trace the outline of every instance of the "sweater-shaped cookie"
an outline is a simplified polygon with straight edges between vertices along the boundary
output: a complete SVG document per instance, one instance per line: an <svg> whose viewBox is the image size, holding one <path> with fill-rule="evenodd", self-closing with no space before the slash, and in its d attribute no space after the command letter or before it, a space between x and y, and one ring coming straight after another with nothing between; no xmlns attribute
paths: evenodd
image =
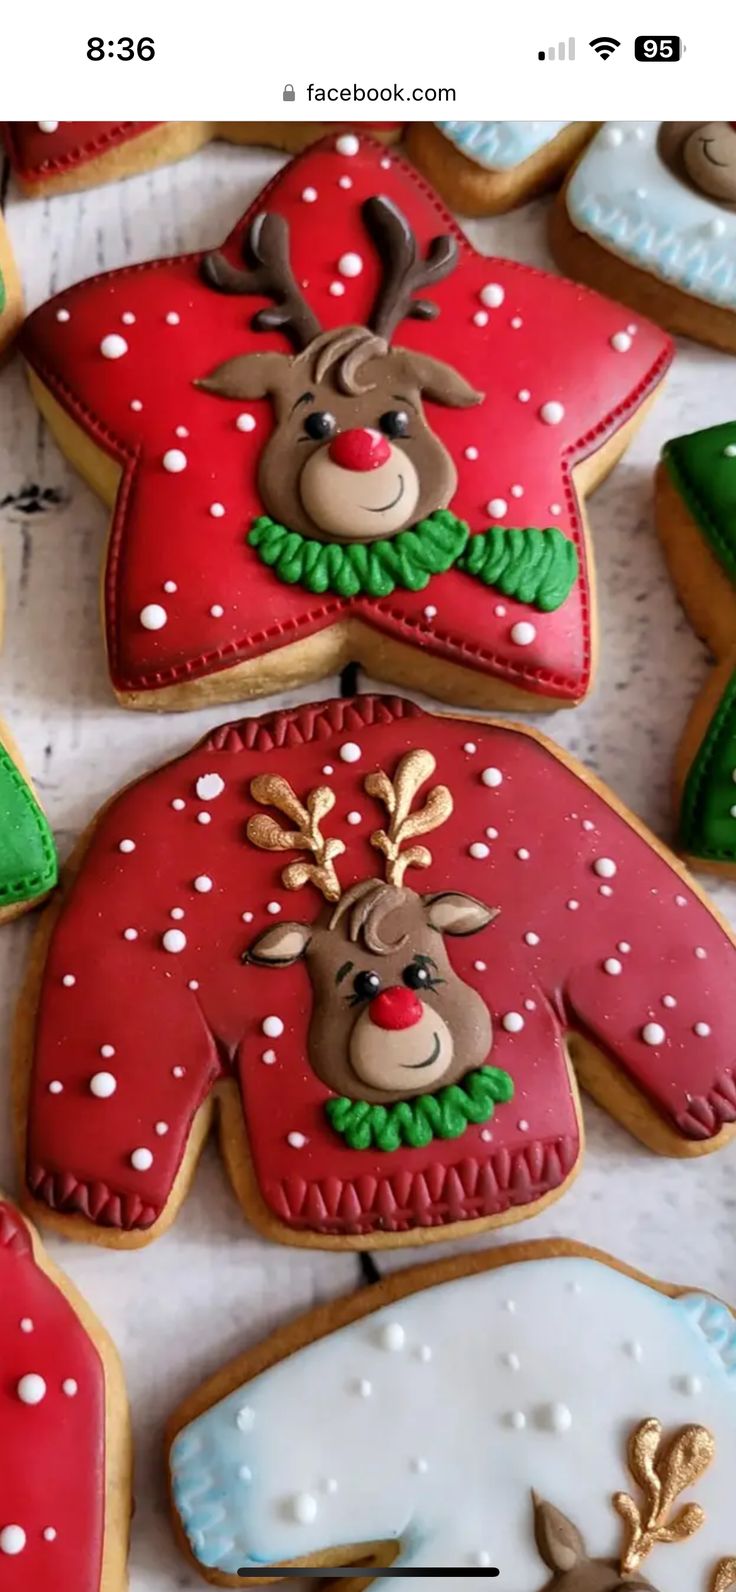
<svg viewBox="0 0 736 1592"><path fill-rule="evenodd" d="M506 211L556 186L590 138L597 124L589 122L553 121L452 121L412 123L407 135L407 153L438 190L451 209L470 216L485 216Z"/></svg>
<svg viewBox="0 0 736 1592"><path fill-rule="evenodd" d="M186 157L216 138L237 144L260 145L296 152L317 141L327 130L327 125L313 122L272 122L268 123L203 121L153 122L95 122L45 121L3 123L1 131L15 176L25 192L35 195L81 190L142 172ZM390 144L401 136L402 123L368 123L373 135ZM103 59L105 40L93 41L93 47L102 51L90 58Z"/></svg>
<svg viewBox="0 0 736 1592"><path fill-rule="evenodd" d="M291 1324L212 1378L174 1415L169 1436L170 1479L176 1526L199 1572L222 1586L264 1580L283 1561L313 1569L376 1563L422 1578L422 1569L445 1569L444 1586L500 1585L512 1592L721 1592L736 1585L736 1557L732 1494L736 1449L736 1330L730 1309L710 1296L668 1288L624 1272L612 1258L568 1244L541 1243L407 1271ZM393 1592L405 1583L384 1567L382 1585Z"/></svg>
<svg viewBox="0 0 736 1592"><path fill-rule="evenodd" d="M659 331L593 294L518 264L478 256L417 175L369 139L341 133L287 166L256 201L220 251L122 269L66 290L31 316L22 335L34 392L62 447L114 509L104 579L108 657L114 688L125 705L160 708L251 696L319 677L355 659L376 675L467 703L575 703L590 687L594 628L582 498L620 455L669 362L671 345Z"/></svg>
<svg viewBox="0 0 736 1592"><path fill-rule="evenodd" d="M23 310L21 285L4 219L0 212L0 362L8 350L22 319Z"/></svg>
<svg viewBox="0 0 736 1592"><path fill-rule="evenodd" d="M671 440L665 447L656 480L656 523L681 600L697 632L709 643L719 661L693 709L684 732L678 756L676 783L679 844L698 864L732 875L736 865L736 422L728 422Z"/></svg>
<svg viewBox="0 0 736 1592"><path fill-rule="evenodd" d="M729 351L736 351L736 124L727 122L609 122L600 130L574 169L551 214L551 245L560 266L573 277L609 293L673 331Z"/></svg>
<svg viewBox="0 0 736 1592"><path fill-rule="evenodd" d="M13 918L41 902L57 882L57 857L52 833L34 792L20 754L6 726L0 720L0 924Z"/></svg>
<svg viewBox="0 0 736 1592"><path fill-rule="evenodd" d="M82 1238L133 1245L152 1239L174 1219L217 1106L223 1152L238 1197L255 1225L280 1241L334 1247L397 1245L475 1231L531 1212L566 1189L581 1157L580 1107L570 1059L582 1084L651 1148L675 1155L699 1154L725 1143L736 1120L732 1038L736 1009L736 952L727 930L678 864L600 787L545 741L514 726L427 715L402 700L362 696L245 720L213 732L191 752L124 790L97 818L61 905L40 931L20 1027L18 1095L27 1098L26 1181L41 1216Z"/></svg>
<svg viewBox="0 0 736 1592"><path fill-rule="evenodd" d="M70 1284L46 1257L35 1234L16 1209L0 1195L0 1569L1 1592L124 1592L130 1504L130 1442L122 1372L111 1342Z"/></svg>

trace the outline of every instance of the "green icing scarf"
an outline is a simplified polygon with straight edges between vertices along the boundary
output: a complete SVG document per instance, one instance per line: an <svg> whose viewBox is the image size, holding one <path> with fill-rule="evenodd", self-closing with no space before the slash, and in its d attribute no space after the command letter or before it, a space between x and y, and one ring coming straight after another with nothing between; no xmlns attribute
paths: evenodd
<svg viewBox="0 0 736 1592"><path fill-rule="evenodd" d="M436 511L413 527L387 539L370 543L323 543L291 531L264 515L255 520L247 537L250 544L281 581L289 585L300 585L318 596L330 591L346 599L362 594L375 598L389 597L397 588L419 591L426 589L432 576L456 567L505 595L547 613L562 606L578 576L578 555L574 542L556 527L513 529L496 526L471 536L468 525L446 509Z"/></svg>
<svg viewBox="0 0 736 1592"><path fill-rule="evenodd" d="M483 1066L468 1073L460 1083L446 1086L436 1092L386 1106L341 1097L327 1100L325 1108L330 1123L352 1149L358 1150L374 1148L383 1151L394 1151L403 1145L422 1149L435 1139L456 1139L462 1135L469 1124L483 1124L492 1117L497 1103L507 1103L513 1098L514 1084L509 1074L495 1067Z"/></svg>

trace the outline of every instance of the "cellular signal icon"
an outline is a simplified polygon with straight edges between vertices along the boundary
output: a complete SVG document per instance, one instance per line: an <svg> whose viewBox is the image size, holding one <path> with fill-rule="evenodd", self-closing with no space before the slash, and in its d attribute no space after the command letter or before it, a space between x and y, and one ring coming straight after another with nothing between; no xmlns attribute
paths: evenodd
<svg viewBox="0 0 736 1592"><path fill-rule="evenodd" d="M620 46L620 41L608 36L601 36L589 42L591 49L603 60L607 60Z"/></svg>
<svg viewBox="0 0 736 1592"><path fill-rule="evenodd" d="M575 61L575 38L571 37L566 41L560 41L557 46L551 46L546 49L538 50L538 60L559 61Z"/></svg>

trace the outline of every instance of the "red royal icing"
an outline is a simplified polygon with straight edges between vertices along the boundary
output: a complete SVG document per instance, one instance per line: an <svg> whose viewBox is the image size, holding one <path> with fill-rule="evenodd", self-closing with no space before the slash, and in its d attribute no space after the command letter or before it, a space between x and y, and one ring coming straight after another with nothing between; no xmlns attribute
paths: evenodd
<svg viewBox="0 0 736 1592"><path fill-rule="evenodd" d="M153 122L68 122L60 121L53 132L44 131L38 122L10 122L1 124L7 151L14 169L22 179L30 183L72 170L111 151L161 124Z"/></svg>
<svg viewBox="0 0 736 1592"><path fill-rule="evenodd" d="M3 1592L97 1592L101 1585L105 1503L105 1377L102 1359L68 1299L35 1260L29 1231L10 1203L0 1200L0 1581ZM19 1392L19 1383L29 1397L38 1401L25 1403ZM21 1383L30 1376L36 1384Z"/></svg>
<svg viewBox="0 0 736 1592"><path fill-rule="evenodd" d="M397 591L387 599L316 597L280 582L245 541L251 522L263 509L255 479L261 450L273 424L271 403L224 400L196 388L194 382L235 354L289 347L280 333L254 333L249 322L263 301L217 293L201 279L198 255L124 268L67 290L32 315L23 333L23 353L62 407L123 468L106 559L105 604L109 662L114 685L122 692L151 690L195 679L275 651L353 614L378 633L479 672L561 700L577 700L589 686L591 663L591 596L572 468L628 421L661 378L671 358L671 342L658 328L642 320L626 354L618 353L611 342L621 323L621 308L584 288L511 261L479 256L417 174L365 136L357 154L341 155L334 135L285 167L235 228L224 250L240 261L243 232L266 205L289 218L293 267L325 329L365 320L375 296L380 267L359 207L369 195L385 194L405 213L423 247L441 230L454 232L462 255L456 271L432 293L442 312L434 323L403 321L394 341L447 361L487 397L468 411L427 403L429 421L454 459L460 481L451 508L476 531L495 517L505 525L558 526L577 541L582 574L563 606L551 614L534 614L534 638L521 646L514 626L531 612L452 568L421 592ZM363 269L343 282L336 266L345 252L359 255ZM146 629L139 615L153 603L165 609L165 623ZM100 344L112 336L126 343L121 358L104 358ZM184 456L184 467L166 469L161 461L172 449ZM490 284L494 303L485 308L480 294ZM329 289L338 280L345 292L335 297Z"/></svg>
<svg viewBox="0 0 736 1592"><path fill-rule="evenodd" d="M106 1226L149 1227L166 1206L196 1112L219 1079L237 1078L257 1183L270 1214L292 1230L344 1234L402 1231L494 1215L531 1203L561 1186L581 1153L563 1039L570 1028L594 1041L682 1141L706 1140L736 1118L732 1036L736 1018L736 953L724 929L678 872L546 744L515 727L427 716L400 699L363 697L246 720L216 731L191 752L125 790L102 814L53 933L42 983L30 1088L28 1181L37 1198ZM316 785L329 784L337 798L324 830L347 847L336 865L342 887L381 874L380 857L368 840L385 816L362 782L379 765L391 775L411 747L430 750L455 802L451 819L427 836L432 866L408 873L406 882L422 892L466 891L500 913L482 933L446 941L451 963L482 995L493 1018L494 1042L488 1060L512 1075L516 1093L486 1128L471 1125L459 1139L390 1152L353 1151L334 1133L323 1111L328 1094L307 1061L306 1032L313 998L304 963L277 969L242 964L242 952L278 921L312 922L324 904L313 886L287 892L280 878L290 854L259 850L245 838L254 776L273 773L289 779L301 801ZM101 1071L113 1075L114 1091L96 1098L89 1083ZM655 1022L665 1030L661 1044L646 1044L642 1029Z"/></svg>

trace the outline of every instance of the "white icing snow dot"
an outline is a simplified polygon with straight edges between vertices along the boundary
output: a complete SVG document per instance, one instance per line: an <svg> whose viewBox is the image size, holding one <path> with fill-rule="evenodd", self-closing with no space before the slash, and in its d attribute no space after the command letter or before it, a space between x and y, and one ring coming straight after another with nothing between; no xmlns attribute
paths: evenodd
<svg viewBox="0 0 736 1592"><path fill-rule="evenodd" d="M194 882L194 887L197 892L202 894L209 893L213 887L213 882L210 876L203 874L195 877Z"/></svg>
<svg viewBox="0 0 736 1592"><path fill-rule="evenodd" d="M43 1532L44 1541L51 1542L56 1541L57 1534L56 1529L52 1527L46 1527Z"/></svg>
<svg viewBox="0 0 736 1592"><path fill-rule="evenodd" d="M283 1020L276 1015L268 1015L262 1021L261 1028L264 1035L269 1038L278 1038L283 1035L285 1026Z"/></svg>
<svg viewBox="0 0 736 1592"><path fill-rule="evenodd" d="M595 860L593 864L593 869L597 876L606 879L613 878L617 872L617 865L613 860L607 857L602 857Z"/></svg>
<svg viewBox="0 0 736 1592"><path fill-rule="evenodd" d="M487 311L483 310L479 310L474 313L472 317L473 324L479 327L483 327L488 324L489 318Z"/></svg>
<svg viewBox="0 0 736 1592"><path fill-rule="evenodd" d="M143 628L150 631L156 631L161 629L166 625L168 616L166 610L161 604L151 603L144 606L139 615L139 619Z"/></svg>
<svg viewBox="0 0 736 1592"><path fill-rule="evenodd" d="M63 986L68 988L73 987L76 983L75 975L69 973L64 975L62 978L62 982Z"/></svg>
<svg viewBox="0 0 736 1592"><path fill-rule="evenodd" d="M100 1046L100 1055L106 1058L109 1058L115 1055L115 1048L113 1045L105 1043Z"/></svg>
<svg viewBox="0 0 736 1592"><path fill-rule="evenodd" d="M703 1384L701 1379L698 1376L690 1374L691 1375L684 1375L676 1379L676 1386L680 1392L687 1396L696 1396L701 1393Z"/></svg>
<svg viewBox="0 0 736 1592"><path fill-rule="evenodd" d="M356 1385L356 1390L359 1395L364 1398L368 1398L372 1396L373 1389L370 1380L366 1378L360 1378Z"/></svg>
<svg viewBox="0 0 736 1592"><path fill-rule="evenodd" d="M128 838L123 838L119 843L118 850L125 854L131 853L136 849L134 840Z"/></svg>
<svg viewBox="0 0 736 1592"><path fill-rule="evenodd" d="M280 903L274 901L267 903L266 909L269 914L274 915L278 915L282 909Z"/></svg>
<svg viewBox="0 0 736 1592"><path fill-rule="evenodd" d="M262 1052L261 1057L262 1062L267 1065L272 1065L276 1062L277 1058L276 1052L272 1049L268 1049Z"/></svg>
<svg viewBox="0 0 736 1592"><path fill-rule="evenodd" d="M209 610L210 615L215 618L222 618L225 610L221 604L212 604Z"/></svg>
<svg viewBox="0 0 736 1592"><path fill-rule="evenodd" d="M469 848L469 855L475 860L484 860L490 855L490 847L484 842L473 842Z"/></svg>
<svg viewBox="0 0 736 1592"><path fill-rule="evenodd" d="M335 279L329 286L329 292L332 296L339 297L343 296L345 292L345 284Z"/></svg>
<svg viewBox="0 0 736 1592"><path fill-rule="evenodd" d="M37 122L38 129L45 134L52 134L57 131L60 124L59 121L47 120Z"/></svg>
<svg viewBox="0 0 736 1592"><path fill-rule="evenodd" d="M117 1086L117 1081L114 1075L107 1071L100 1071L91 1077L89 1087L91 1094L100 1099L108 1099L115 1093Z"/></svg>
<svg viewBox="0 0 736 1592"><path fill-rule="evenodd" d="M157 1121L154 1125L154 1130L158 1136L165 1136L169 1130L169 1124L163 1121Z"/></svg>
<svg viewBox="0 0 736 1592"><path fill-rule="evenodd" d="M362 816L360 812L356 810L352 810L347 813L346 818L347 823L353 826L359 825L362 820Z"/></svg>
<svg viewBox="0 0 736 1592"><path fill-rule="evenodd" d="M47 1393L47 1386L43 1377L35 1373L30 1373L21 1377L16 1388L18 1398L24 1405L33 1406L41 1403Z"/></svg>
<svg viewBox="0 0 736 1592"><path fill-rule="evenodd" d="M552 400L542 404L539 411L539 416L543 423L550 425L556 425L560 423L564 417L565 412L564 405L558 401Z"/></svg>
<svg viewBox="0 0 736 1592"><path fill-rule="evenodd" d="M10 1524L0 1529L0 1552L9 1556L15 1556L22 1552L26 1545L26 1534L22 1527L16 1524Z"/></svg>
<svg viewBox="0 0 736 1592"><path fill-rule="evenodd" d="M710 1025L704 1021L697 1021L694 1026L694 1032L697 1037L707 1037L710 1035L711 1031Z"/></svg>
<svg viewBox="0 0 736 1592"><path fill-rule="evenodd" d="M530 621L518 621L512 626L510 634L512 640L516 645L523 646L531 645L537 636L536 628Z"/></svg>
<svg viewBox="0 0 736 1592"><path fill-rule="evenodd" d="M526 1426L526 1417L522 1411L512 1411L504 1418L506 1424L515 1430L524 1430Z"/></svg>
<svg viewBox="0 0 736 1592"><path fill-rule="evenodd" d="M474 755L477 750L477 743L470 741L463 744L463 751L469 755Z"/></svg>
<svg viewBox="0 0 736 1592"><path fill-rule="evenodd" d="M568 1405L558 1401L554 1401L540 1407L536 1414L535 1424L542 1429L561 1434L569 1430L572 1425L572 1415Z"/></svg>
<svg viewBox="0 0 736 1592"><path fill-rule="evenodd" d="M236 1425L241 1432L247 1432L253 1429L255 1422L255 1412L251 1405L243 1405L238 1411L236 1415Z"/></svg>
<svg viewBox="0 0 736 1592"><path fill-rule="evenodd" d="M499 308L504 301L505 295L503 287L496 283L488 283L483 286L479 293L479 298L482 304L488 308Z"/></svg>
<svg viewBox="0 0 736 1592"><path fill-rule="evenodd" d="M344 157L350 158L356 156L359 150L359 139L353 134L342 134L337 138L335 147L338 153Z"/></svg>
<svg viewBox="0 0 736 1592"><path fill-rule="evenodd" d="M187 456L181 449L173 448L166 451L163 456L162 461L163 468L169 473L180 473L186 469L188 462Z"/></svg>
<svg viewBox="0 0 736 1592"><path fill-rule="evenodd" d="M138 399L133 399L130 403L130 409L134 412L138 412L142 411L143 407L142 401Z"/></svg>
<svg viewBox="0 0 736 1592"><path fill-rule="evenodd" d="M533 947L538 945L540 938L538 934L533 931L527 931L524 935L524 940L526 944Z"/></svg>
<svg viewBox="0 0 736 1592"><path fill-rule="evenodd" d="M627 331L621 331L612 335L610 339L610 345L616 351L621 353L629 351L632 345L632 337Z"/></svg>
<svg viewBox="0 0 736 1592"><path fill-rule="evenodd" d="M237 418L235 424L237 429L245 434L254 431L256 425L256 421L253 415L247 412L242 412Z"/></svg>
<svg viewBox="0 0 736 1592"><path fill-rule="evenodd" d="M136 320L135 314L129 311L121 314L121 322L126 325L130 325L135 324Z"/></svg>
<svg viewBox="0 0 736 1592"><path fill-rule="evenodd" d="M132 1167L137 1171L146 1171L150 1169L153 1163L153 1155L149 1148L141 1147L135 1149L130 1156L130 1162Z"/></svg>
<svg viewBox="0 0 736 1592"><path fill-rule="evenodd" d="M506 515L508 507L507 501L499 497L490 500L487 505L487 512L492 519L500 520Z"/></svg>
<svg viewBox="0 0 736 1592"><path fill-rule="evenodd" d="M471 462L475 462L479 456L479 451L476 446L469 445L464 450L464 455L465 459Z"/></svg>
<svg viewBox="0 0 736 1592"><path fill-rule="evenodd" d="M515 855L519 860L526 861L530 859L530 853L528 849L520 846L516 851Z"/></svg>
<svg viewBox="0 0 736 1592"><path fill-rule="evenodd" d="M100 343L100 351L104 358L111 360L116 360L125 355L128 351L128 344L126 340L122 335L116 333L112 333L103 337Z"/></svg>
<svg viewBox="0 0 736 1592"><path fill-rule="evenodd" d="M220 502L213 502L209 507L209 513L211 517L220 518L224 516L226 511L225 505Z"/></svg>
<svg viewBox="0 0 736 1592"><path fill-rule="evenodd" d="M48 1086L49 1093L53 1095L60 1095L63 1091L63 1086L61 1082L57 1080L52 1080Z"/></svg>
<svg viewBox="0 0 736 1592"><path fill-rule="evenodd" d="M185 933L179 929L167 929L162 936L162 943L164 950L172 954L177 954L183 951L186 947L187 941Z"/></svg>
<svg viewBox="0 0 736 1592"><path fill-rule="evenodd" d="M603 964L603 968L606 973L613 976L619 975L622 971L622 965L621 961L614 957L610 957L605 960Z"/></svg>
<svg viewBox="0 0 736 1592"><path fill-rule="evenodd" d="M70 319L70 313L67 309L61 308L56 313L56 318L57 322L64 323L68 322Z"/></svg>
<svg viewBox="0 0 736 1592"><path fill-rule="evenodd" d="M208 773L198 777L195 787L197 797L203 801L210 801L220 796L225 788L225 780L217 773Z"/></svg>
<svg viewBox="0 0 736 1592"><path fill-rule="evenodd" d="M29 1317L23 1317L20 1322L20 1327L21 1331L27 1334L32 1332L34 1329L34 1325L33 1320Z"/></svg>
<svg viewBox="0 0 736 1592"><path fill-rule="evenodd" d="M503 780L503 775L501 770L493 766L491 766L484 769L481 774L481 780L484 785L489 788L496 788L500 786Z"/></svg>
<svg viewBox="0 0 736 1592"><path fill-rule="evenodd" d="M313 1494L306 1492L301 1492L294 1495L292 1502L292 1510L295 1520L301 1524L311 1524L316 1518L318 1510L317 1501Z"/></svg>
<svg viewBox="0 0 736 1592"><path fill-rule="evenodd" d="M480 1568L485 1568L491 1566L491 1553L487 1550L479 1550L470 1555L470 1563Z"/></svg>
<svg viewBox="0 0 736 1592"><path fill-rule="evenodd" d="M73 1378L65 1378L62 1383L62 1391L66 1397L76 1397L78 1390L78 1382Z"/></svg>
<svg viewBox="0 0 736 1592"><path fill-rule="evenodd" d="M724 456L728 458L736 458L736 444L731 443L726 445L724 449ZM63 314L59 311L59 315Z"/></svg>
<svg viewBox="0 0 736 1592"><path fill-rule="evenodd" d="M385 1324L381 1331L380 1337L381 1347L393 1352L401 1351L405 1346L406 1336L404 1327L397 1321L392 1321Z"/></svg>
<svg viewBox="0 0 736 1592"><path fill-rule="evenodd" d="M363 267L363 261L360 255L355 252L350 251L345 253L339 258L337 268L340 274L348 278L354 278L361 274Z"/></svg>
<svg viewBox="0 0 736 1592"><path fill-rule="evenodd" d="M509 1033L519 1033L524 1027L524 1019L520 1013L511 1010L502 1017L502 1026L505 1031Z"/></svg>
<svg viewBox="0 0 736 1592"><path fill-rule="evenodd" d="M135 928L129 927L123 931L123 936L126 941L135 941L138 937L138 932Z"/></svg>
<svg viewBox="0 0 736 1592"><path fill-rule="evenodd" d="M292 1148L299 1149L303 1148L308 1142L307 1137L302 1133L298 1131L292 1131L287 1134L287 1142Z"/></svg>
<svg viewBox="0 0 736 1592"><path fill-rule="evenodd" d="M641 1038L648 1046L658 1046L662 1044L666 1037L665 1029L658 1023L653 1021L649 1021L641 1028Z"/></svg>
<svg viewBox="0 0 736 1592"><path fill-rule="evenodd" d="M353 185L352 178L346 175L342 175L338 180L338 186L342 189L346 190L352 188Z"/></svg>
<svg viewBox="0 0 736 1592"><path fill-rule="evenodd" d="M356 743L352 742L346 742L340 748L339 754L342 761L350 764L358 761L362 755L360 746Z"/></svg>
<svg viewBox="0 0 736 1592"><path fill-rule="evenodd" d="M318 196L317 190L313 186L308 186L302 191L301 198L306 203L313 203L317 200Z"/></svg>
<svg viewBox="0 0 736 1592"><path fill-rule="evenodd" d="M510 489L511 496L515 498L521 498L524 494L524 487L520 484L517 483L512 485Z"/></svg>
<svg viewBox="0 0 736 1592"><path fill-rule="evenodd" d="M180 315L176 312L172 311L167 313L165 317L166 324L174 326L180 324Z"/></svg>
<svg viewBox="0 0 736 1592"><path fill-rule="evenodd" d="M427 605L423 611L424 618L430 622L437 616L437 608L433 605Z"/></svg>

